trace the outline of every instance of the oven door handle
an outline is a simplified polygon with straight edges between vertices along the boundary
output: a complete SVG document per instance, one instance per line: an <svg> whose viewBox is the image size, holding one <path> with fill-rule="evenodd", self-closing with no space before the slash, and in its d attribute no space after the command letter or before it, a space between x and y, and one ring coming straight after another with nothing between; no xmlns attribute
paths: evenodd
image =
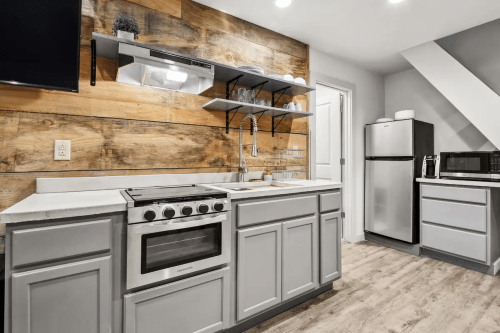
<svg viewBox="0 0 500 333"><path fill-rule="evenodd" d="M200 226L204 225L217 223L226 221L228 217L227 214L217 215L218 216L208 218L200 219L195 219L188 221L184 221L174 222L170 220L163 222L159 222L144 224L139 224L134 228L134 232L140 234L156 232L170 230L182 229L183 228Z"/></svg>

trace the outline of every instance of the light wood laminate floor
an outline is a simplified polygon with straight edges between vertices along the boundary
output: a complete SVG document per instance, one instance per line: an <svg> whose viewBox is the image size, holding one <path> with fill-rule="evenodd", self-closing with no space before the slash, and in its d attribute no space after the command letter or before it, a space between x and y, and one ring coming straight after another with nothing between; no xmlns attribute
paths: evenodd
<svg viewBox="0 0 500 333"><path fill-rule="evenodd" d="M453 333L466 332L500 332L500 277L487 276L480 273L429 258L416 257L368 242L356 244L342 244L343 276L341 280L334 282L333 290L267 321L258 326L247 331L247 333L283 333L287 332L336 333L346 332L355 333L388 332L392 333L441 332Z"/></svg>

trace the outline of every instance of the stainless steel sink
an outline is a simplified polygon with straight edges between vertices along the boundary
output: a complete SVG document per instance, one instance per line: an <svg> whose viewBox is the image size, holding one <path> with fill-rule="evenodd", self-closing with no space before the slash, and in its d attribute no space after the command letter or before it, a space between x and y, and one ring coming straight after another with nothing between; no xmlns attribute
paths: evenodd
<svg viewBox="0 0 500 333"><path fill-rule="evenodd" d="M303 186L299 184L295 184L276 182L271 183L267 182L260 182L262 183L254 182L246 182L244 183L234 183L216 184L213 186L233 191L247 191L263 189L267 189L271 190L276 189L290 187L296 187Z"/></svg>

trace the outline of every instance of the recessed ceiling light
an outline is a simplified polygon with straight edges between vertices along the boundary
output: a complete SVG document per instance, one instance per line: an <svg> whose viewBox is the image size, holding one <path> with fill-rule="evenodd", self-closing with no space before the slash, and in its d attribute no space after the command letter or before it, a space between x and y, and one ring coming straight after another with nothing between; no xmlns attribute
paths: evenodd
<svg viewBox="0 0 500 333"><path fill-rule="evenodd" d="M289 6L291 4L291 0L276 0L275 2L276 6L281 7L279 8L283 8Z"/></svg>
<svg viewBox="0 0 500 333"><path fill-rule="evenodd" d="M388 0L392 3L398 3L403 1L405 0Z"/></svg>

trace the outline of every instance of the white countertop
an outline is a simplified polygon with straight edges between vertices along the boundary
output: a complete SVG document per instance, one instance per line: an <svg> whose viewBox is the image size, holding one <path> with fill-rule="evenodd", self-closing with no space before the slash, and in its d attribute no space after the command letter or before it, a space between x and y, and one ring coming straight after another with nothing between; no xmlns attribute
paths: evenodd
<svg viewBox="0 0 500 333"><path fill-rule="evenodd" d="M417 182L434 184L455 185L464 186L479 187L500 188L500 182L475 181L467 180L444 179L421 178L417 178L416 180Z"/></svg>
<svg viewBox="0 0 500 333"><path fill-rule="evenodd" d="M114 212L125 211L127 202L120 193L119 190L104 190L100 191L71 192L59 193L34 194L0 213L0 223L12 223L53 219L108 213Z"/></svg>
<svg viewBox="0 0 500 333"><path fill-rule="evenodd" d="M251 187L255 189L243 191L236 191L218 186L219 184L205 184L206 186L220 190L223 190L230 194L230 199L233 200L255 198L269 196L284 195L317 191L337 189L343 187L342 183L336 183L324 180L291 180L289 181L258 182L254 183L244 183L245 187ZM243 184L231 183L231 187L241 187ZM278 186L268 187L272 184L283 184L283 187ZM227 186L230 184L220 184L223 186ZM258 187L264 187L261 189Z"/></svg>
<svg viewBox="0 0 500 333"><path fill-rule="evenodd" d="M0 224L25 222L74 217L117 212L122 212L127 210L127 203L118 189L107 190L53 193L34 194L0 213ZM205 184L205 186L214 187L227 192L232 200L240 199L292 194L335 189L343 187L341 183L337 183L321 180L300 180L298 181L286 181L284 185L294 185L292 186L267 188L242 191L234 191L227 189L217 187L216 184ZM249 187L268 185L271 183L244 183ZM219 185L237 187L243 185L236 183L223 183Z"/></svg>

